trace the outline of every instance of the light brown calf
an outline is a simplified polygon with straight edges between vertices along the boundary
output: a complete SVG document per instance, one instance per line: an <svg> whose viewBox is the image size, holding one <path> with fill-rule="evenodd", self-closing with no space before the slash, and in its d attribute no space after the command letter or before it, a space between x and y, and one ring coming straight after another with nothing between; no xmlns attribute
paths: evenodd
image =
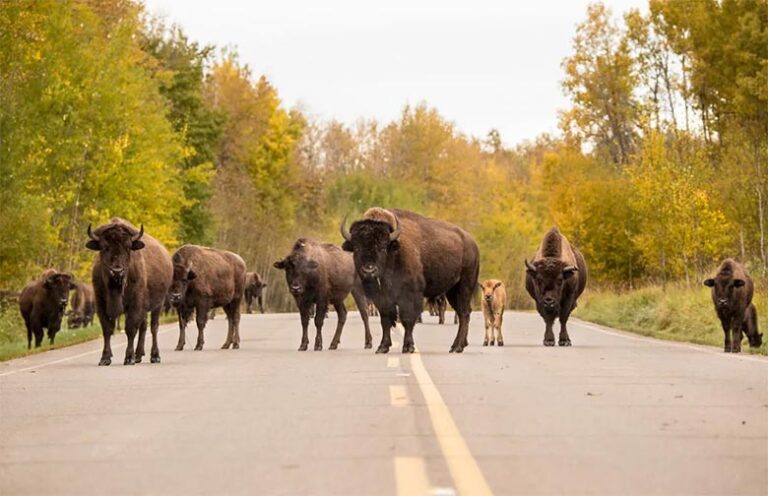
<svg viewBox="0 0 768 496"><path fill-rule="evenodd" d="M492 347L495 343L499 346L503 346L502 326L504 309L506 301L506 292L505 287L502 281L494 279L490 279L483 282L480 287L483 294L482 301L482 305L485 322L485 338L483 344L485 347L490 343Z"/></svg>

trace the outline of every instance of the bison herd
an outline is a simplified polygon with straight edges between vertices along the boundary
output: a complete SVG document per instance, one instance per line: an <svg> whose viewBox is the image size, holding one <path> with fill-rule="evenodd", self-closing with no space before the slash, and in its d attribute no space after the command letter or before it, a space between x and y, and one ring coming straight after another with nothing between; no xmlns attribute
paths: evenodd
<svg viewBox="0 0 768 496"><path fill-rule="evenodd" d="M273 265L284 272L288 289L299 309L302 332L299 351L309 348L308 323L314 317L315 350L323 350L322 328L331 304L339 317L329 349L338 348L347 314L345 299L351 294L365 324L364 348L373 347L368 316L379 314L383 334L376 353L387 353L392 345L391 331L398 321L404 327L403 353L415 352L414 328L427 301L430 313L444 323L447 304L454 308L458 330L449 351L460 353L467 347L472 297L479 288L485 324L484 346L503 345L502 324L507 292L502 280L489 279L479 284L480 249L469 233L458 226L404 210L372 208L348 227L346 217L339 228L343 239L342 247L308 238L297 239L288 255ZM176 308L179 325L178 352L186 346L185 328L194 315L198 331L195 350L203 350L205 325L215 308L223 308L229 325L223 349L239 348L241 303L250 314L254 300L262 314L264 281L256 272L247 272L245 261L234 252L186 244L171 255L158 240L123 219L117 218L87 233L87 248L96 252L92 270L92 286L76 280L71 274L48 269L24 288L18 300L27 331L28 347L42 343L45 328L52 345L68 304L70 291L75 291L67 318L69 328L89 325L97 313L103 333L103 350L99 365L111 365L112 353L110 341L120 315L124 315L127 341L124 365L141 362L145 354L145 341L148 324L152 335L150 362L160 363L157 333L162 309ZM555 346L554 321L559 320L558 346L572 346L566 324L587 284L587 266L582 253L555 227L546 233L532 261L525 260L525 286L545 324L543 345ZM752 347L760 347L763 335L758 332L756 308L752 302L754 286L744 266L728 258L704 284L711 288L714 307L724 330L724 352L740 353L744 333Z"/></svg>

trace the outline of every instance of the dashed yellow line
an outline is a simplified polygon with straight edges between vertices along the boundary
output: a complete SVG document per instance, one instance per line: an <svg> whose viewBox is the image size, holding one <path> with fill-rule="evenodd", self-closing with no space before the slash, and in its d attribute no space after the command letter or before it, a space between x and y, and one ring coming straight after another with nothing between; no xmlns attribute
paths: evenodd
<svg viewBox="0 0 768 496"><path fill-rule="evenodd" d="M390 368L396 368L400 367L400 358L398 357L388 357L387 360L387 367Z"/></svg>
<svg viewBox="0 0 768 496"><path fill-rule="evenodd" d="M390 401L391 405L397 407L401 407L406 406L410 404L410 400L408 396L406 387L402 385L390 385L389 388L390 397Z"/></svg>
<svg viewBox="0 0 768 496"><path fill-rule="evenodd" d="M398 496L428 496L430 493L430 487L427 476L425 464L423 458L413 457L395 457L395 473Z"/></svg>

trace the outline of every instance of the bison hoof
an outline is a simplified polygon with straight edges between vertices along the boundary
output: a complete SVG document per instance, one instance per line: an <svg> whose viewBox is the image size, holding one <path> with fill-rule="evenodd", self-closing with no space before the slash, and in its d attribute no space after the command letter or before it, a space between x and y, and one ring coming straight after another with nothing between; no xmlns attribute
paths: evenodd
<svg viewBox="0 0 768 496"><path fill-rule="evenodd" d="M302 343L298 349L298 351L306 351L308 348L308 343Z"/></svg>
<svg viewBox="0 0 768 496"><path fill-rule="evenodd" d="M497 344L497 346L502 347L504 346L504 342L502 341L498 341Z"/></svg>
<svg viewBox="0 0 768 496"><path fill-rule="evenodd" d="M328 349L331 350L337 350L338 346L338 344L336 343L331 343L331 344Z"/></svg>
<svg viewBox="0 0 768 496"><path fill-rule="evenodd" d="M159 355L157 356L152 356L150 360L151 363L160 363L161 361L161 359Z"/></svg>
<svg viewBox="0 0 768 496"><path fill-rule="evenodd" d="M372 343L368 342L367 342L364 347L364 349L371 349L372 347Z"/></svg>
<svg viewBox="0 0 768 496"><path fill-rule="evenodd" d="M322 344L315 344L314 347L314 351L322 351L323 349Z"/></svg>
<svg viewBox="0 0 768 496"><path fill-rule="evenodd" d="M111 358L102 358L99 363L98 365L101 366L109 366L111 363Z"/></svg>
<svg viewBox="0 0 768 496"><path fill-rule="evenodd" d="M571 346L572 344L570 340L571 339L562 339L558 341L558 345L561 346Z"/></svg>
<svg viewBox="0 0 768 496"><path fill-rule="evenodd" d="M135 361L133 357L126 357L124 361L124 365L134 365L135 363Z"/></svg>
<svg viewBox="0 0 768 496"><path fill-rule="evenodd" d="M486 339L483 343L483 346L488 346L489 343Z"/></svg>
<svg viewBox="0 0 768 496"><path fill-rule="evenodd" d="M232 343L226 342L221 346L221 349L229 349L229 348L231 344ZM202 346L200 349L202 350Z"/></svg>
<svg viewBox="0 0 768 496"><path fill-rule="evenodd" d="M551 347L555 345L555 343L554 339L546 339L543 341L543 345L549 347Z"/></svg>
<svg viewBox="0 0 768 496"><path fill-rule="evenodd" d="M140 356L136 356L135 360L133 361L136 363L141 363L142 361L142 357Z"/></svg>
<svg viewBox="0 0 768 496"><path fill-rule="evenodd" d="M195 351L199 351L203 350L203 345L201 344L197 344L194 349Z"/></svg>
<svg viewBox="0 0 768 496"><path fill-rule="evenodd" d="M381 345L377 348L376 352L377 354L382 353L388 353L390 348L388 347L390 346Z"/></svg>
<svg viewBox="0 0 768 496"><path fill-rule="evenodd" d="M493 341L490 341L490 346L494 346L495 345L495 341L491 340Z"/></svg>
<svg viewBox="0 0 768 496"><path fill-rule="evenodd" d="M464 348L463 346L454 346L456 347L452 347L450 351L452 353L462 353Z"/></svg>
<svg viewBox="0 0 768 496"><path fill-rule="evenodd" d="M415 351L415 345L411 344L407 344L409 345L404 345L402 349L402 353L414 353Z"/></svg>
<svg viewBox="0 0 768 496"><path fill-rule="evenodd" d="M184 349L184 345L182 343L181 345L177 345L175 349L175 351L182 351Z"/></svg>
<svg viewBox="0 0 768 496"><path fill-rule="evenodd" d="M240 347L239 343L233 343L232 348L233 349L239 349Z"/></svg>

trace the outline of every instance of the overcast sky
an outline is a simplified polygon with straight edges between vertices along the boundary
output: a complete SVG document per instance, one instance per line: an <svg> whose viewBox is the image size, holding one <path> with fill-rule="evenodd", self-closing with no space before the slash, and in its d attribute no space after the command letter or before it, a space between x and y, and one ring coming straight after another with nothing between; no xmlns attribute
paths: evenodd
<svg viewBox="0 0 768 496"><path fill-rule="evenodd" d="M274 0L267 2L240 0L144 0L148 11L181 25L193 40L223 46L236 46L243 62L247 63L256 75L264 74L274 83L287 107L297 106L319 119L335 119L351 124L361 117L389 121L398 117L405 103L427 102L466 133L482 137L492 128L498 128L507 146L557 129L557 111L568 105L559 86L563 76L560 63L569 54L576 24L585 18L588 0L491 1L487 0L391 0L375 2L360 0ZM616 15L634 7L645 9L648 0L607 0Z"/></svg>

